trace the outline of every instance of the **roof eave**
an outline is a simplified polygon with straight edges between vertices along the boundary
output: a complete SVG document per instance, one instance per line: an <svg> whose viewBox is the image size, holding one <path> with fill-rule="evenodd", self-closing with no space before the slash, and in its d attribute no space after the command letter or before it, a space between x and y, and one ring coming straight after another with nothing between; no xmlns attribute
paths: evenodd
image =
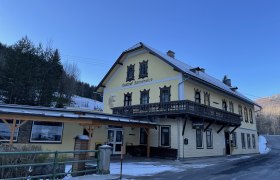
<svg viewBox="0 0 280 180"><path fill-rule="evenodd" d="M113 70L114 69L116 65L118 65L120 61L123 57L126 54L142 48L143 48L143 44L144 43L140 42L140 46L136 48L126 51L123 51L122 53L112 66L110 69L103 78L98 85L94 90L96 92L103 92L98 90L103 86L103 89L105 85L103 85L103 83Z"/></svg>

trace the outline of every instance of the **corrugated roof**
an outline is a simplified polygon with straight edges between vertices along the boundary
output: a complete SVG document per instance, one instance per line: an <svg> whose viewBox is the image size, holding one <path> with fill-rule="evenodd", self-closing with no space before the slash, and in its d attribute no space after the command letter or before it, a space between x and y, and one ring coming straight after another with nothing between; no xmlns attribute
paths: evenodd
<svg viewBox="0 0 280 180"><path fill-rule="evenodd" d="M193 67L177 59L171 57L166 54L159 51L141 42L140 42L126 50L125 52L130 51L131 51L134 49L136 49L142 46L142 47L147 49L151 51L159 56L186 74L196 78L199 80L203 81L212 85L219 89L220 89L230 94L243 100L256 105L259 106L258 104L257 104L253 101L237 91L234 91L230 89L231 87L225 84L221 81L203 72L195 73L190 70L193 68Z"/></svg>
<svg viewBox="0 0 280 180"><path fill-rule="evenodd" d="M65 108L54 108L35 106L20 105L10 104L0 104L0 115L3 114L13 114L32 115L48 117L56 117L73 118L73 122L75 119L102 120L118 122L131 123L145 124L156 125L156 123L147 121L141 121L136 119L132 119L131 117L116 115L104 113L89 111L85 110L63 109Z"/></svg>

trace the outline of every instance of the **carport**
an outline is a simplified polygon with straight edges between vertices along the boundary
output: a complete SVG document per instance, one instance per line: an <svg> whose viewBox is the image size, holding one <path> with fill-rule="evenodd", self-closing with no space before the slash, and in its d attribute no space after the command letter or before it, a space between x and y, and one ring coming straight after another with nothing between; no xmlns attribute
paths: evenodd
<svg viewBox="0 0 280 180"><path fill-rule="evenodd" d="M84 110L80 110L60 108L53 108L33 106L18 105L4 104L0 104L0 119L9 127L10 131L10 137L9 144L13 146L13 137L15 130L19 128L27 122L30 121L58 122L67 123L76 123L84 127L87 131L89 135L89 144L92 138L94 128L99 126L106 125L122 126L126 127L139 128L144 128L147 135L148 142L147 143L147 157L150 157L150 140L149 136L151 128L156 128L157 124L156 123L142 120L133 119L129 117L109 114L98 112ZM8 121L12 121L12 123L8 123ZM19 123L16 122L19 121Z"/></svg>

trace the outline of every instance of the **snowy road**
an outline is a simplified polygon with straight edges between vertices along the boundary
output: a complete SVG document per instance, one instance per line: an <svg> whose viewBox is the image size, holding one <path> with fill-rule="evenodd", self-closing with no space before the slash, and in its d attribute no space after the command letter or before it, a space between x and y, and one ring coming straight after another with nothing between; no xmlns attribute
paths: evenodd
<svg viewBox="0 0 280 180"><path fill-rule="evenodd" d="M248 156L242 156L237 158L233 157L224 157L224 159L209 159L213 165L202 168L195 168L185 167L185 171L169 171L147 176L141 176L133 177L133 179L187 179L198 180L202 179L217 180L246 180L250 179L256 180L260 179L261 180L267 179L272 180L279 180L280 174L280 136L267 136L268 145L271 149L270 153L264 155Z"/></svg>

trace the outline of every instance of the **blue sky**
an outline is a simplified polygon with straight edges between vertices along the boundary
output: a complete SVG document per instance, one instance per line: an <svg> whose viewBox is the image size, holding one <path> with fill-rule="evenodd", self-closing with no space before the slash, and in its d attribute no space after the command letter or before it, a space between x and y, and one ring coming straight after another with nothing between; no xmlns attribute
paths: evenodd
<svg viewBox="0 0 280 180"><path fill-rule="evenodd" d="M113 63L124 50L141 41L163 52L170 49L176 52L176 58L190 65L204 67L207 73L219 79L226 74L232 79L232 84L238 86L240 91L252 99L270 95L280 93L280 1L238 0L210 0L177 1L173 0L159 1L144 0L140 1L122 0L116 1L112 0L94 1L64 1L50 0L46 1L36 0L15 1L11 0L0 0L0 42L9 45L14 43L26 34L34 43L42 42L44 44L51 43L53 47L60 50L63 62L76 63L81 71L80 79L93 85L97 85Z"/></svg>

